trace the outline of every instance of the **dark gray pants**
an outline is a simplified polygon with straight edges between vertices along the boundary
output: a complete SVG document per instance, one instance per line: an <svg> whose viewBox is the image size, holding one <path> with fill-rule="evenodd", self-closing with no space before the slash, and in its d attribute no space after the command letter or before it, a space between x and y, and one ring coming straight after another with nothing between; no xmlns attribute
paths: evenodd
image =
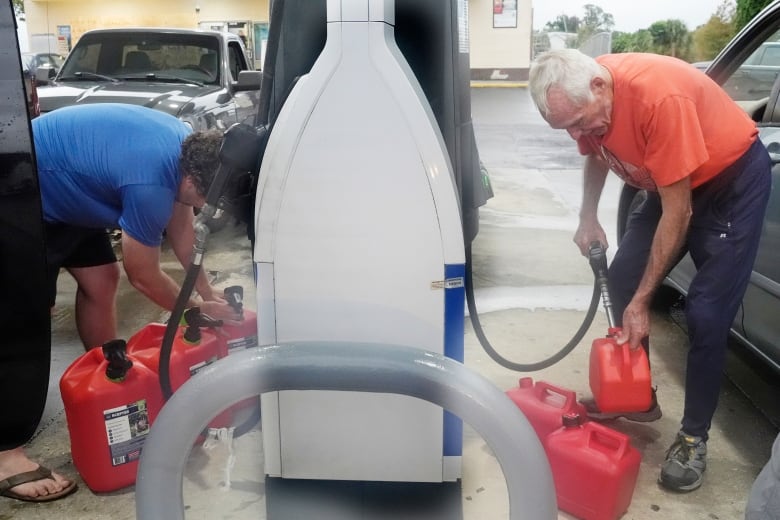
<svg viewBox="0 0 780 520"><path fill-rule="evenodd" d="M742 157L715 178L692 191L693 214L683 253L689 252L697 268L697 273L691 283L686 301L686 315L690 345L687 361L685 385L685 404L682 428L686 433L707 439L711 421L717 405L730 327L744 295L756 255L771 185L771 161L763 145L757 140ZM648 193L648 198L629 218L626 231L609 270L609 282L616 320L621 325L623 312L636 290L646 265L652 241L661 213L660 198L657 193Z"/></svg>

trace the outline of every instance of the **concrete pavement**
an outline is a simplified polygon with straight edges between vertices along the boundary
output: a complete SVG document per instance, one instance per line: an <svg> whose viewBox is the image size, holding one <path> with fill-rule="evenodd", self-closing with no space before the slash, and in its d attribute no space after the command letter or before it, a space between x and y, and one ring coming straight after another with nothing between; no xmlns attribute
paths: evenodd
<svg viewBox="0 0 780 520"><path fill-rule="evenodd" d="M590 296L592 277L589 267L571 242L579 201L581 160L565 132L550 131L535 111L524 88L474 89L472 95L474 121L481 157L490 172L496 195L481 212L480 232L473 246L475 284L482 325L494 346L507 357L528 363L550 355L568 340L581 321ZM742 356L733 354L710 437L708 467L702 489L684 496L663 490L655 483L660 465L680 423L686 346L685 335L669 313L654 314L651 363L664 418L646 425L615 420L610 426L629 435L643 456L639 479L626 520L741 519L749 487L768 457L777 429L767 417L777 416L777 377L756 369ZM183 482L187 519L265 519L266 494L259 429L237 439L234 448L235 464L230 471L231 489L225 488L230 447L219 442L210 449L194 447ZM35 459L69 475L77 476L71 460L67 428L57 385L64 368L82 353L72 320L73 283L66 275L61 277L57 307L53 317L53 361L49 398L44 418L27 451ZM480 436L466 426L464 440L464 472L461 484L462 519L507 518L507 494L500 466ZM497 365L481 349L467 321L465 365L487 377L503 390L516 385L518 377L528 375L588 395L587 360L590 342L606 332L606 321L600 311L586 338L572 354L551 368L532 374L517 374ZM133 487L108 494L93 494L84 484L75 495L51 504L31 504L0 498L0 519L37 520L46 518L128 520L135 518L135 499ZM211 236L205 263L219 286L243 284L251 295L251 257L242 228L229 227ZM133 290L123 278L119 296L120 334L126 338L149 322L162 320L166 317ZM618 183L612 178L607 187L601 218L612 237ZM181 273L170 250L163 253L165 269L181 279ZM753 387L747 397L733 382L744 386L747 380ZM252 299L247 297L246 306L252 308Z"/></svg>

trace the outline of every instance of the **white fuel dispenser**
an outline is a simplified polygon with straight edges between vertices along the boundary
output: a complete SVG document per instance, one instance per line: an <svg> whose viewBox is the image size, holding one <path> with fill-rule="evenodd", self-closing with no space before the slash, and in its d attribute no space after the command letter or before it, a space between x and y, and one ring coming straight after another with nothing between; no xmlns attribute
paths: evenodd
<svg viewBox="0 0 780 520"><path fill-rule="evenodd" d="M464 307L464 243L456 185L449 156L425 95L394 40L394 0L327 0L327 43L310 72L298 80L280 111L271 132L259 175L255 214L255 251L259 344L264 345L306 340L376 342L418 346L462 362ZM262 395L262 423L266 474L277 477L346 480L441 482L460 478L462 431L460 420L430 403L407 396L326 391L280 391Z"/></svg>

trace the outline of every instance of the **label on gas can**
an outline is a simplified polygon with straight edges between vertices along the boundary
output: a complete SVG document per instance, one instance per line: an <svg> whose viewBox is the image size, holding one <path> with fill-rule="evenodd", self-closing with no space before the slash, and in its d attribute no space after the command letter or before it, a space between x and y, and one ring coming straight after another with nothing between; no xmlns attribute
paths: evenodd
<svg viewBox="0 0 780 520"><path fill-rule="evenodd" d="M228 349L231 354L234 351L257 347L258 345L257 335L250 335L252 336L241 337L230 339L227 342Z"/></svg>
<svg viewBox="0 0 780 520"><path fill-rule="evenodd" d="M150 423L148 415L146 400L140 400L127 405L107 410L103 412L108 443L113 466L118 466L136 461L140 458L141 450L146 436L150 429Z"/></svg>

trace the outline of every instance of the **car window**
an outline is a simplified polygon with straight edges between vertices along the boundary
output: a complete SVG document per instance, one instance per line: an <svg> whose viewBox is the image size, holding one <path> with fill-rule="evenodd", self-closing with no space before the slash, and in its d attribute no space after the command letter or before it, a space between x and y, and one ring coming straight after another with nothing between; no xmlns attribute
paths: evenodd
<svg viewBox="0 0 780 520"><path fill-rule="evenodd" d="M244 56L243 52L237 42L231 42L228 47L229 57L229 66L232 81L237 81L239 72L247 69L247 65Z"/></svg>
<svg viewBox="0 0 780 520"><path fill-rule="evenodd" d="M157 78L174 77L209 84L219 83L219 42L216 38L197 35L128 33L128 34L104 34L93 35L86 41L80 41L74 49L61 74L62 78L71 76L78 72L88 72L122 78L142 78L153 73Z"/></svg>
<svg viewBox="0 0 780 520"><path fill-rule="evenodd" d="M722 85L728 94L737 102L743 102L760 100L768 97L771 91L780 70L780 29L769 35L741 64Z"/></svg>

